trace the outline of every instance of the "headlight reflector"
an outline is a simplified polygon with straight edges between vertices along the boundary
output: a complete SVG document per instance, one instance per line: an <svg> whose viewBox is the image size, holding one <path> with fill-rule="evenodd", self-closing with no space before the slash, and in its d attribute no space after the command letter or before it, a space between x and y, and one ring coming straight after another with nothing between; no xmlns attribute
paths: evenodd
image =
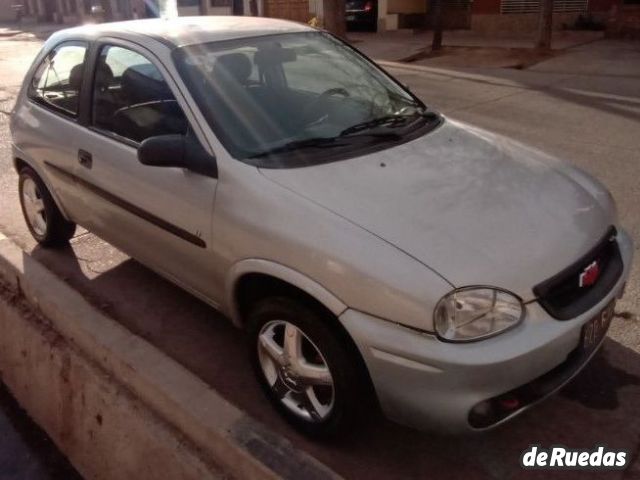
<svg viewBox="0 0 640 480"><path fill-rule="evenodd" d="M517 325L524 318L524 307L521 300L513 294L504 290L488 287L465 287L453 291L442 298L436 306L434 313L434 324L437 335L443 340L453 342L461 342L478 340L499 334Z"/></svg>

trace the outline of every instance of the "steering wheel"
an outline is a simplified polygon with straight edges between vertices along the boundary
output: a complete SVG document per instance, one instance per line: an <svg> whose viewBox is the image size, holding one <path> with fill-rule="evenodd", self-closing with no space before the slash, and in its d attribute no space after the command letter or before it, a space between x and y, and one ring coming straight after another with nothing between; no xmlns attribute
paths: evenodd
<svg viewBox="0 0 640 480"><path fill-rule="evenodd" d="M302 115L302 125L307 126L323 117L327 113L328 107L326 100L333 96L339 95L345 98L350 96L349 92L344 88L340 87L337 87L326 90L308 104L303 110Z"/></svg>

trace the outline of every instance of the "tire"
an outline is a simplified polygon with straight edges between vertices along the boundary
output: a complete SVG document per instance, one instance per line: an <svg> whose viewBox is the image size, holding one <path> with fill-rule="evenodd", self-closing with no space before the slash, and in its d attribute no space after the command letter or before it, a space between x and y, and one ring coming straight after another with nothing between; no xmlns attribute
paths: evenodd
<svg viewBox="0 0 640 480"><path fill-rule="evenodd" d="M58 208L45 184L33 169L29 167L23 167L19 173L19 195L22 212L29 230L34 239L41 245L45 247L60 247L66 245L75 233L76 225L66 220Z"/></svg>
<svg viewBox="0 0 640 480"><path fill-rule="evenodd" d="M284 418L297 429L308 436L317 437L331 437L347 431L358 420L369 400L359 362L349 347L333 330L334 318L303 302L284 297L273 297L259 301L249 312L248 319L251 361L257 378L270 401ZM286 332L292 332L294 327L300 333L302 362L290 360L289 370L274 360L274 352L264 346L265 337L273 340L276 346L283 347ZM314 376L319 375L320 383L327 382L326 371L329 372L332 386L316 384L311 387L312 394L308 395L309 382L296 374L297 363L315 368ZM281 360L287 356L285 349L281 348ZM316 404L310 400L311 396L315 397ZM326 370L320 367L324 363Z"/></svg>

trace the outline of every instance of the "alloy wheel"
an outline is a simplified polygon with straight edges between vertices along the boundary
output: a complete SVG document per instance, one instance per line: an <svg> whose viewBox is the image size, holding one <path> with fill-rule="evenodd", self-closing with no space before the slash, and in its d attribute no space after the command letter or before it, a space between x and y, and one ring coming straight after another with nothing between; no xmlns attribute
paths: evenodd
<svg viewBox="0 0 640 480"><path fill-rule="evenodd" d="M283 320L276 320L265 323L258 336L258 358L263 373L272 391L282 404L290 411L305 420L314 423L323 421L331 414L335 400L334 381L326 360L316 345L297 327L291 323Z"/></svg>
<svg viewBox="0 0 640 480"><path fill-rule="evenodd" d="M39 236L44 237L47 232L47 219L44 202L42 195L35 181L31 178L26 178L23 183L22 190L22 200L26 218L33 231Z"/></svg>

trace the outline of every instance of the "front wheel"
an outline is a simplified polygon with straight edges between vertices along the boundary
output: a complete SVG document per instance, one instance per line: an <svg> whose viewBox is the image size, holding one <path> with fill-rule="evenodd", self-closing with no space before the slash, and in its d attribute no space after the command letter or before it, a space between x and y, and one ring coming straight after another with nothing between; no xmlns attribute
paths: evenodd
<svg viewBox="0 0 640 480"><path fill-rule="evenodd" d="M344 431L350 426L365 402L362 396L362 380L352 354L331 328L331 323L327 316L302 302L282 297L261 300L251 311L249 317L251 356L256 374L268 397L280 413L292 424L304 433L313 436L330 436Z"/></svg>

